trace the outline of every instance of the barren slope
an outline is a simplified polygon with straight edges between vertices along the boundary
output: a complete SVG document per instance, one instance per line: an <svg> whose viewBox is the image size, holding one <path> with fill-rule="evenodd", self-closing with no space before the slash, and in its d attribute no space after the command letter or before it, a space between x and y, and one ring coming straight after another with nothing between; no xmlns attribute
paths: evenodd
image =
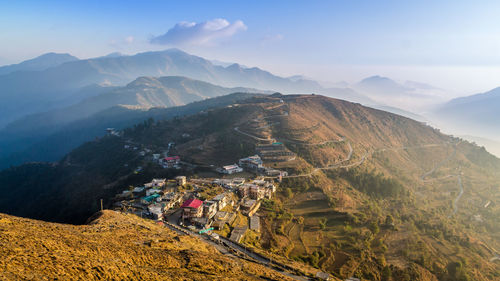
<svg viewBox="0 0 500 281"><path fill-rule="evenodd" d="M212 247L194 238L179 235L164 227L131 215L127 215L105 210L87 225L77 226L42 222L0 214L0 280L19 280L23 279L46 280L60 279L65 280L217 280L260 280L264 278L272 280L288 280L285 276L279 275L259 265L225 257Z"/></svg>

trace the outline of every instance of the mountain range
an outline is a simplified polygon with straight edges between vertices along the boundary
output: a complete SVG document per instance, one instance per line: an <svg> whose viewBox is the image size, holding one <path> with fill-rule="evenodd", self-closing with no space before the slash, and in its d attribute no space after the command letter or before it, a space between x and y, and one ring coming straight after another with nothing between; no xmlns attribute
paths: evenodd
<svg viewBox="0 0 500 281"><path fill-rule="evenodd" d="M464 132L461 134L467 134L485 137L500 140L500 128L499 126L500 116L497 111L500 106L500 87L487 92L465 97L456 98L442 105L433 112L433 117L439 124L453 132Z"/></svg>
<svg viewBox="0 0 500 281"><path fill-rule="evenodd" d="M52 156L43 157L45 151L36 154L35 144L44 142L46 137L57 133L63 127L77 120L93 119L92 115L115 106L126 106L130 109L142 110L152 107L167 107L181 105L204 98L236 92L273 92L316 93L359 103L424 122L428 122L459 135L465 134L498 139L491 132L495 125L491 114L481 114L482 109L491 111L496 101L494 91L488 94L455 100L440 107L444 100L444 90L423 83L408 81L400 83L386 77L372 76L354 84L344 82L334 84L334 88L323 87L324 83L299 75L283 78L257 68L250 68L234 63L214 62L174 49L164 51L140 53L130 56L117 53L91 59L80 60L70 55L50 53L18 64L0 68L0 90L3 94L3 101L0 105L0 148L0 167L22 163L11 159L21 159L25 161L58 160ZM69 135L68 143L79 144ZM87 136L79 140L88 140L99 135ZM489 150L496 150L487 142ZM32 151L21 157L25 150ZM26 155L39 155L32 158ZM177 77L168 78L164 75Z"/></svg>
<svg viewBox="0 0 500 281"><path fill-rule="evenodd" d="M357 83L351 86L355 90L369 97L377 103L396 108L399 108L410 112L419 113L428 111L437 105L446 101L445 95L446 95L445 91L427 84L411 81L406 81L402 83L399 83L387 77L373 76L364 79Z"/></svg>
<svg viewBox="0 0 500 281"><path fill-rule="evenodd" d="M248 87L266 90L301 92L310 92L321 87L313 81L294 81L276 76L257 68L245 68L237 64L233 64L226 67L215 65L209 61L197 56L190 55L177 49L170 49L165 51L140 53L132 56L111 56L89 59L68 61L45 69L34 71L16 71L0 75L0 89L3 101L0 107L0 126L4 126L9 122L28 114L44 111L64 105L78 102L82 96L74 96L81 88L96 84L103 85L123 86L142 76L184 76L226 87ZM20 67L27 62L9 68Z"/></svg>
<svg viewBox="0 0 500 281"><path fill-rule="evenodd" d="M141 53L133 56L113 54L93 59L81 60L66 54L54 54L50 53L22 63L2 68L6 74L0 76L0 91L4 93L0 113L0 124L5 126L0 132L0 167L6 167L28 161L53 161L80 143L75 140L86 141L103 134L101 125L88 132L99 132L94 135L79 134L71 135L61 132L72 127L68 125L79 120L96 120L92 115L108 118L113 115L97 113L115 106L124 106L131 110L143 110L154 107L169 107L181 105L207 98L238 92L271 93L260 89L274 89L297 92L315 92L366 104L375 104L371 99L359 94L351 88L322 88L317 82L302 76L282 78L257 68L248 68L235 64L230 64L225 67L216 65L209 61L183 52L177 49L170 49L165 51ZM47 143L47 138L52 135L64 135L67 145L61 146L64 150L43 148L36 145ZM387 111L393 110L404 115L415 116L408 112L386 106ZM185 75L199 80L176 76L153 77L144 75L167 75ZM112 120L104 120L98 124L113 124ZM216 85L226 85L237 86L229 88ZM236 87L242 85L254 88ZM126 82L126 86L118 86Z"/></svg>
<svg viewBox="0 0 500 281"><path fill-rule="evenodd" d="M338 84L338 87L322 87L320 83L303 76L294 76L286 78L277 76L256 67L249 68L235 63L223 66L200 57L188 54L178 49L169 49L164 51L147 52L134 55L111 54L107 56L80 60L67 54L47 54L19 64L3 67L0 73L0 90L4 102L0 106L0 127L4 126L10 122L28 114L47 111L51 109L73 104L87 97L96 95L88 86L123 86L142 76L158 77L165 76L183 76L225 87L245 87L271 91L302 93L309 93L313 92L368 105L382 105L396 106L392 101L387 104L387 99L381 99L376 95L394 86L395 82L388 86L390 79L379 77L372 77L354 86L348 87L344 84ZM404 89L405 93L397 93L401 96L412 94L423 87L419 87L395 87L391 93L398 89ZM82 94L82 88L87 90Z"/></svg>
<svg viewBox="0 0 500 281"><path fill-rule="evenodd" d="M260 91L243 88L224 88L207 83L182 77L164 77L160 78L142 77L124 87L116 88L110 92L86 99L74 105L41 113L30 115L10 124L0 131L0 169L33 161L57 161L65 154L85 142L104 135L107 128L122 129L151 118L160 119L167 119L187 114L217 106L222 106L253 95Z"/></svg>

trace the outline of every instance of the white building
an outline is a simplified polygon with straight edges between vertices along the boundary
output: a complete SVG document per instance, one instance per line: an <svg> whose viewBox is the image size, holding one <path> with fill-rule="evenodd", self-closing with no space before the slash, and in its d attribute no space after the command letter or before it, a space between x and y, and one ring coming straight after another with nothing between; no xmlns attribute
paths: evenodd
<svg viewBox="0 0 500 281"><path fill-rule="evenodd" d="M235 164L231 165L223 166L221 170L221 173L228 174L232 174L242 172L243 170L242 168Z"/></svg>

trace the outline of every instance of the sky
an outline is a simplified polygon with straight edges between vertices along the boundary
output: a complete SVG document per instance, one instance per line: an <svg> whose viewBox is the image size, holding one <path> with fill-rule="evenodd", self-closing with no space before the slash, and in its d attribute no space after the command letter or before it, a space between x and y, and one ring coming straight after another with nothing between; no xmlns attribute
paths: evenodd
<svg viewBox="0 0 500 281"><path fill-rule="evenodd" d="M88 58L119 52L127 54L176 47L193 54L210 59L240 63L247 66L256 66L282 76L301 74L318 80L331 82L344 81L353 82L372 75L387 76L400 81L411 80L428 83L449 90L450 95L464 95L487 91L500 85L500 1L363 1L357 0L335 1L165 1L8 1L0 0L0 65L20 62L47 52L69 53L80 58Z"/></svg>

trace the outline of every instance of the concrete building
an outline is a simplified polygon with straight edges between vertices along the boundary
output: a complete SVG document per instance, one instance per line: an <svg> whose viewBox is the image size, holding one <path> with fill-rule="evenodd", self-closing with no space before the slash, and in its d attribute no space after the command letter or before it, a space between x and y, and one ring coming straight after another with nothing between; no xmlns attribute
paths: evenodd
<svg viewBox="0 0 500 281"><path fill-rule="evenodd" d="M247 198L244 198L240 206L240 209L242 213L250 217L251 216L253 216L258 210L260 206L260 201L255 200Z"/></svg>
<svg viewBox="0 0 500 281"><path fill-rule="evenodd" d="M177 186L184 186L187 182L187 180L185 176L178 176L175 178Z"/></svg>
<svg viewBox="0 0 500 281"><path fill-rule="evenodd" d="M244 184L238 187L238 192L239 196L243 198L249 196L250 191L250 187L254 185L251 184Z"/></svg>
<svg viewBox="0 0 500 281"><path fill-rule="evenodd" d="M218 204L214 201L213 201L208 200L204 202L203 207L203 216L209 219L210 219L213 217L214 217L218 210Z"/></svg>
<svg viewBox="0 0 500 281"><path fill-rule="evenodd" d="M232 174L242 172L243 170L242 168L235 164L231 165L227 165L222 167L219 171L220 172L226 174Z"/></svg>
<svg viewBox="0 0 500 281"><path fill-rule="evenodd" d="M248 226L243 226L241 227L235 227L231 233L230 240L237 243L240 243L246 232L248 228Z"/></svg>
<svg viewBox="0 0 500 281"><path fill-rule="evenodd" d="M229 193L223 193L214 197L214 198L210 200L214 202L217 204L217 210L220 210L224 208L229 202L231 198Z"/></svg>
<svg viewBox="0 0 500 281"><path fill-rule="evenodd" d="M213 225L215 229L222 230L225 224L231 224L236 219L236 215L233 213L220 211L218 212L217 212L213 219L214 219Z"/></svg>
<svg viewBox="0 0 500 281"><path fill-rule="evenodd" d="M260 217L258 216L251 216L250 219L250 229L256 231L256 232L260 232Z"/></svg>
<svg viewBox="0 0 500 281"><path fill-rule="evenodd" d="M188 199L183 203L181 207L183 210L183 218L188 218L201 217L203 213L203 202L197 199Z"/></svg>
<svg viewBox="0 0 500 281"><path fill-rule="evenodd" d="M257 155L253 155L255 156L250 156L246 158L243 158L239 160L239 166L252 171L256 171L260 168L262 167L263 162L261 158Z"/></svg>
<svg viewBox="0 0 500 281"><path fill-rule="evenodd" d="M156 203L157 204L152 204L148 206L148 211L152 214L154 219L157 220L161 220L163 217L163 211L164 207L162 204Z"/></svg>

